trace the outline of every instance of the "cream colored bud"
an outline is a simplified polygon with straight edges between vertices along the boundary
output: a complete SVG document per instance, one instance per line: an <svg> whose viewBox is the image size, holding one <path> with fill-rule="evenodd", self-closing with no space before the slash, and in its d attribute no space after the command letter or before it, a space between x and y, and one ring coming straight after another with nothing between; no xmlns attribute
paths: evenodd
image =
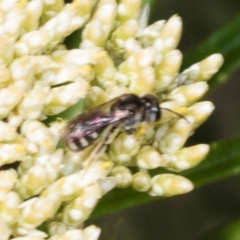
<svg viewBox="0 0 240 240"><path fill-rule="evenodd" d="M153 44L155 40L159 38L160 36L161 30L163 27L165 23L165 20L161 20L156 22L151 25L150 25L144 29L138 34L138 38L144 46L149 46Z"/></svg>
<svg viewBox="0 0 240 240"><path fill-rule="evenodd" d="M65 209L63 217L64 217L62 221L66 224L74 227L78 224L80 224L88 218L90 213L87 211L82 211L79 209L69 209L65 207ZM76 206L76 201L79 199L75 199L74 202ZM66 206L68 207L71 205Z"/></svg>
<svg viewBox="0 0 240 240"><path fill-rule="evenodd" d="M10 73L9 69L4 66L0 66L0 88L5 87L9 84L10 80ZM1 45L1 41L0 43Z"/></svg>
<svg viewBox="0 0 240 240"><path fill-rule="evenodd" d="M169 51L164 57L163 61L157 66L155 70L156 74L156 80L154 84L154 90L157 91L162 91L166 89L171 86L171 85L174 81L177 73L178 73L182 60L182 55L180 51L178 50L171 50L173 51Z"/></svg>
<svg viewBox="0 0 240 240"><path fill-rule="evenodd" d="M97 240L98 239L100 235L101 229L93 225L91 225L87 227L83 230L84 234L84 239L95 240Z"/></svg>
<svg viewBox="0 0 240 240"><path fill-rule="evenodd" d="M18 106L18 108L17 108L20 115L25 119L40 119L44 117L42 113L44 106L45 100L50 90L49 87L44 87L40 85L36 85L32 90L28 92L28 93L21 102Z"/></svg>
<svg viewBox="0 0 240 240"><path fill-rule="evenodd" d="M157 175L152 178L152 185L151 189L149 193L152 196L167 196L167 197L186 193L192 190L193 186L192 182L184 177L172 174L160 174L162 175Z"/></svg>
<svg viewBox="0 0 240 240"><path fill-rule="evenodd" d="M134 64L135 64L141 68L147 67L153 64L155 55L154 50L150 48L145 48L147 49L144 49L134 56L133 55L133 59L132 59ZM130 61L131 63L131 58L129 59Z"/></svg>
<svg viewBox="0 0 240 240"><path fill-rule="evenodd" d="M42 194L45 196L51 195L52 193L56 193L60 197L62 201L68 201L73 199L77 197L82 193L83 189L92 184L107 176L112 168L112 164L107 161L103 161L101 160L99 161L91 162L90 167L89 164L80 171L77 172L68 176L63 177L52 183ZM78 180L81 179L81 181Z"/></svg>
<svg viewBox="0 0 240 240"><path fill-rule="evenodd" d="M133 175L132 184L132 186L136 191L145 192L149 190L151 186L151 178L149 174L145 172L138 172Z"/></svg>
<svg viewBox="0 0 240 240"><path fill-rule="evenodd" d="M161 166L162 162L162 158L158 151L153 147L149 146L143 146L139 151L136 157L136 160L137 166L143 169L153 169Z"/></svg>
<svg viewBox="0 0 240 240"><path fill-rule="evenodd" d="M163 53L165 53L173 49L177 46L181 36L182 30L182 21L180 17L176 15L173 15L165 24L161 30L160 36L163 41Z"/></svg>
<svg viewBox="0 0 240 240"><path fill-rule="evenodd" d="M29 154L37 154L40 148L36 145L38 144L33 143L27 139L24 139L23 142L23 144ZM27 157L31 158L30 156Z"/></svg>
<svg viewBox="0 0 240 240"><path fill-rule="evenodd" d="M94 68L98 82L100 83L103 88L107 88L109 85L114 84L115 86L115 79L117 71L114 65L113 59L106 53L104 54L102 54L101 57L100 57L96 59L96 63Z"/></svg>
<svg viewBox="0 0 240 240"><path fill-rule="evenodd" d="M12 192L7 193L3 199L2 199L0 207L0 215L4 221L10 225L13 225L17 220L20 215L20 211L19 208L18 208L22 201L18 194L17 193L12 191Z"/></svg>
<svg viewBox="0 0 240 240"><path fill-rule="evenodd" d="M59 113L65 110L69 107L77 103L80 99L85 97L89 86L87 82L83 79L79 79L74 82L70 84L54 88L52 88L47 96L45 104L46 104L43 113L47 115L54 115Z"/></svg>
<svg viewBox="0 0 240 240"><path fill-rule="evenodd" d="M143 68L149 67L153 64L154 60L155 54L153 49L147 48L149 49L143 49L137 53L129 57L126 61L122 62L119 66L119 72L126 75L131 76L135 75L136 76L138 75L138 71L140 70L142 71L145 69Z"/></svg>
<svg viewBox="0 0 240 240"><path fill-rule="evenodd" d="M134 55L132 54L137 53L137 48L135 47L139 45L139 49L140 49L140 45L135 39L136 36L139 29L139 27L138 23L135 19L131 19L118 27L111 35L111 39L109 43L113 53L117 56L120 56L126 53L127 53L127 56Z"/></svg>
<svg viewBox="0 0 240 240"><path fill-rule="evenodd" d="M101 155L98 160L96 164L96 165L99 169L99 173L101 171L103 172L102 179L104 183L104 180L108 181L106 180L108 179L105 179L106 176L111 173L112 170L114 166L114 163L110 157L110 155L105 153ZM112 179L109 179L109 181L112 181Z"/></svg>
<svg viewBox="0 0 240 240"><path fill-rule="evenodd" d="M171 99L172 101L175 100L178 104L180 106L190 105L198 100L206 93L209 87L208 86L206 82L198 82L188 85L180 86L174 89L168 94L167 93L166 99Z"/></svg>
<svg viewBox="0 0 240 240"><path fill-rule="evenodd" d="M47 22L50 19L54 17L57 13L61 11L64 6L64 4L65 4L63 0L55 0L51 1L44 1L43 8L42 17L41 15L42 21L43 23Z"/></svg>
<svg viewBox="0 0 240 240"><path fill-rule="evenodd" d="M91 240L97 240L99 237L101 231L100 228L97 227L93 225L91 225L82 230L76 229L68 230L60 234L57 234L57 235L50 238L47 239L49 240L84 240L82 239Z"/></svg>
<svg viewBox="0 0 240 240"><path fill-rule="evenodd" d="M25 18L26 16L23 26L24 30L27 32L37 29L39 25L39 18L41 18L42 11L43 9L43 4L45 4L41 1L30 1L32 2L28 2L25 8Z"/></svg>
<svg viewBox="0 0 240 240"><path fill-rule="evenodd" d="M21 161L25 159L26 155L26 150L25 146L21 143L20 144L16 143L11 143L11 144L6 143L4 144L0 144L0 166L4 164L12 163L13 162L17 161Z"/></svg>
<svg viewBox="0 0 240 240"><path fill-rule="evenodd" d="M212 54L202 61L200 63L201 72L199 77L198 79L199 81L208 80L217 72L222 65L224 61L223 56L220 54Z"/></svg>
<svg viewBox="0 0 240 240"><path fill-rule="evenodd" d="M70 50L57 50L53 52L52 52L51 56L52 58L57 64L62 65L70 66L75 65L80 67L85 66L91 64L89 65L95 64L95 61L100 58L105 54L105 52L101 50L95 49L89 49L85 50L81 49L74 49Z"/></svg>
<svg viewBox="0 0 240 240"><path fill-rule="evenodd" d="M23 89L20 88L21 86L20 87L16 85L11 85L6 88L4 88L0 89L0 119L1 119L7 116L10 112L20 101L23 95L24 94Z"/></svg>
<svg viewBox="0 0 240 240"><path fill-rule="evenodd" d="M21 162L18 168L18 171L19 177L23 175L27 170L31 168L34 164L35 163L33 158L29 158L26 160Z"/></svg>
<svg viewBox="0 0 240 240"><path fill-rule="evenodd" d="M138 138L135 134L131 134L122 133L116 138L114 140L110 146L110 157L115 161L120 163L124 163L129 162L134 155L138 152L141 144Z"/></svg>
<svg viewBox="0 0 240 240"><path fill-rule="evenodd" d="M189 116L194 118L193 130L199 126L204 122L206 121L206 120L210 115L213 111L214 110L214 106L212 102L206 101L202 102L199 102L194 104L187 108L187 110L185 114L187 118Z"/></svg>
<svg viewBox="0 0 240 240"><path fill-rule="evenodd" d="M15 52L16 56L21 57L21 56L32 55L37 53L43 48L47 45L45 44L48 43L52 40L53 36L53 32L41 31L39 31L35 30L37 31L32 31L25 34L19 40L14 46L15 48Z"/></svg>
<svg viewBox="0 0 240 240"><path fill-rule="evenodd" d="M116 186L116 181L114 177L106 177L106 178L99 180L99 185L101 189L103 195L104 194L105 194L111 190Z"/></svg>
<svg viewBox="0 0 240 240"><path fill-rule="evenodd" d="M149 66L138 72L138 75L130 79L130 83L129 88L131 91L132 92L141 95L143 95L153 91L155 76L153 67Z"/></svg>
<svg viewBox="0 0 240 240"><path fill-rule="evenodd" d="M56 46L60 42L68 35L75 30L82 26L90 16L92 7L93 7L94 1L74 1L74 3L65 5L61 12L52 18L37 30L36 31L32 31L22 36L20 40L15 44L16 55L20 56L28 54L33 55L37 53L41 52L48 48L52 48Z"/></svg>
<svg viewBox="0 0 240 240"><path fill-rule="evenodd" d="M93 86L89 89L86 101L86 108L89 109L93 108L97 106L107 102L108 98L108 94L101 88L97 86Z"/></svg>
<svg viewBox="0 0 240 240"><path fill-rule="evenodd" d="M93 21L96 20L97 20L101 23L103 32L102 36L103 35L105 39L106 40L110 32L114 26L114 24L116 13L116 2L113 0L100 0L93 15Z"/></svg>
<svg viewBox="0 0 240 240"><path fill-rule="evenodd" d="M117 187L122 188L126 188L130 186L132 182L132 174L130 170L126 167L118 165L117 167L116 165L112 171L111 175L115 177L117 183Z"/></svg>
<svg viewBox="0 0 240 240"><path fill-rule="evenodd" d="M71 240L69 239L74 240L83 240L84 238L83 234L83 230L77 229L71 229L73 230L68 230L62 233L56 234L54 234L56 235L47 239L49 240Z"/></svg>
<svg viewBox="0 0 240 240"><path fill-rule="evenodd" d="M47 178L47 174L46 169L42 166L36 165L31 168L20 178L15 187L15 190L20 194L22 198L26 199L36 195L40 193L46 185L48 183Z"/></svg>
<svg viewBox="0 0 240 240"><path fill-rule="evenodd" d="M43 86L52 86L60 84L74 82L77 78L82 77L87 80L89 81L93 79L94 77L94 73L92 67L88 65L82 66L73 65L69 66L65 66L61 67L57 66L58 67L54 66L51 68L50 67L42 72L39 76L41 78L41 82Z"/></svg>
<svg viewBox="0 0 240 240"><path fill-rule="evenodd" d="M18 175L16 171L14 169L10 169L8 170L0 171L0 177L1 181L0 182L0 200L1 202L6 193L10 192L13 188L13 187L16 183Z"/></svg>
<svg viewBox="0 0 240 240"><path fill-rule="evenodd" d="M138 29L138 24L137 20L133 19L131 19L118 27L111 35L111 41L113 41L119 47L123 47L123 45L121 45L121 41L123 44L127 39L135 37L137 33Z"/></svg>
<svg viewBox="0 0 240 240"><path fill-rule="evenodd" d="M173 126L167 130L163 137L159 140L158 150L162 153L174 154L175 153L184 145L187 139L191 133L192 129L192 124L184 119L178 119Z"/></svg>
<svg viewBox="0 0 240 240"><path fill-rule="evenodd" d="M77 152L67 151L63 157L63 161L59 169L59 172L60 176L66 176L71 174L77 172L82 169L82 165L84 157L81 156L81 152Z"/></svg>
<svg viewBox="0 0 240 240"><path fill-rule="evenodd" d="M7 120L8 124L16 129L16 128L20 126L23 120L22 115L21 117L18 113L12 112L10 112L7 118Z"/></svg>
<svg viewBox="0 0 240 240"><path fill-rule="evenodd" d="M81 43L81 48L84 49L92 48L97 47L104 47L104 46L106 42L106 38L104 30L104 26L103 26L101 21L97 19L94 19L86 25L82 34L83 39Z"/></svg>
<svg viewBox="0 0 240 240"><path fill-rule="evenodd" d="M120 96L126 93L130 93L129 88L128 88L124 86L123 86L114 85L106 89L107 94L108 93L107 97L108 95L108 100L110 100Z"/></svg>
<svg viewBox="0 0 240 240"><path fill-rule="evenodd" d="M13 234L17 236L22 236L24 237L20 237L11 239L12 240L42 240L46 239L47 235L48 236L45 232L35 229L30 229L30 230L26 228L14 228L14 230Z"/></svg>
<svg viewBox="0 0 240 240"><path fill-rule="evenodd" d="M54 215L58 209L61 203L61 198L57 195L52 193L52 194L47 196L35 198L31 198L30 200L23 202L20 206L21 211L21 215L18 220L17 227L21 229L22 228L33 229L35 228Z"/></svg>
<svg viewBox="0 0 240 240"><path fill-rule="evenodd" d="M96 205L98 201L101 196L101 192L99 187L98 184L93 184L93 185L86 187L83 191L80 197L75 198L75 199L65 206L63 210L62 221L68 225L72 226L76 226L78 225L87 219L92 211Z"/></svg>
<svg viewBox="0 0 240 240"><path fill-rule="evenodd" d="M52 152L56 146L56 145L58 141L55 137L48 129L43 123L33 120L24 121L21 127L21 133L31 142L35 144L39 147L40 152L44 153L48 152Z"/></svg>
<svg viewBox="0 0 240 240"><path fill-rule="evenodd" d="M124 54L124 58L125 58L129 57L138 53L142 50L142 47L137 40L133 38L130 38L125 41L125 51L123 51L127 53ZM119 51L116 50L116 51L117 58L119 53L121 57L122 53L123 54L121 50Z"/></svg>
<svg viewBox="0 0 240 240"><path fill-rule="evenodd" d="M63 157L63 149L56 149L56 151L50 155L46 165L45 166L48 178L49 179L47 179L49 183L53 182L57 179L59 170L61 165L62 165Z"/></svg>
<svg viewBox="0 0 240 240"><path fill-rule="evenodd" d="M0 215L0 227L1 231L0 234L1 240L7 240L9 239L11 234L12 234L12 230L11 229L8 225L2 218Z"/></svg>
<svg viewBox="0 0 240 240"><path fill-rule="evenodd" d="M176 162L173 167L174 169L182 171L183 170L194 167L200 163L205 158L209 151L210 150L209 145L205 144L199 144L197 145L185 148L180 149L176 154Z"/></svg>
<svg viewBox="0 0 240 240"><path fill-rule="evenodd" d="M136 19L138 16L140 12L141 2L140 0L135 0L131 1L125 0L121 0L121 1L118 6L117 13L116 21L120 24L125 22L129 20L130 19Z"/></svg>
<svg viewBox="0 0 240 240"><path fill-rule="evenodd" d="M13 57L14 49L13 44L14 40L10 40L7 36L1 36L0 39L0 63L4 65L9 63L12 59ZM6 76L4 73L4 81L6 84Z"/></svg>
<svg viewBox="0 0 240 240"><path fill-rule="evenodd" d="M145 131L142 141L142 145L150 145L148 144L152 143L154 136L156 131L153 125L148 125L147 127L147 131Z"/></svg>
<svg viewBox="0 0 240 240"><path fill-rule="evenodd" d="M182 72L179 76L179 79L181 83L189 84L194 82L205 81L209 80L219 69L222 65L224 60L222 55L220 54L214 54L209 56L200 62L195 64L191 66L187 69Z"/></svg>
<svg viewBox="0 0 240 240"><path fill-rule="evenodd" d="M1 36L7 36L10 42L11 41L13 43L12 41L16 41L22 33L22 26L25 19L24 13L25 15L24 7L26 6L26 2L18 5L14 0L13 2L14 4L12 9L8 8L9 6L7 3L8 7L4 9L9 9L7 10L3 10L5 17L3 21L1 21ZM5 4L1 4L2 6L5 5ZM15 24L12 23L14 22Z"/></svg>
<svg viewBox="0 0 240 240"><path fill-rule="evenodd" d="M68 228L67 225L62 222L58 221L58 222L56 221L52 221L54 222L50 222L48 225L48 232L50 236L55 236L56 239L56 235L58 235L62 234L67 231Z"/></svg>
<svg viewBox="0 0 240 240"><path fill-rule="evenodd" d="M33 61L34 57L30 56L25 56L23 57L14 59L11 63L9 67L11 73L11 77L14 83L20 82L24 82L25 84L24 89L22 90L26 91L26 89L29 89L32 84L32 83L34 76Z"/></svg>
<svg viewBox="0 0 240 240"><path fill-rule="evenodd" d="M13 140L17 137L17 133L15 128L10 125L9 124L2 121L0 121L0 131L1 133L0 138L0 142L8 142Z"/></svg>
<svg viewBox="0 0 240 240"><path fill-rule="evenodd" d="M36 236L32 235L34 236L27 236L23 237L11 238L11 240L45 240L45 238L38 236ZM23 233L28 234L26 232ZM45 236L47 236L46 233Z"/></svg>

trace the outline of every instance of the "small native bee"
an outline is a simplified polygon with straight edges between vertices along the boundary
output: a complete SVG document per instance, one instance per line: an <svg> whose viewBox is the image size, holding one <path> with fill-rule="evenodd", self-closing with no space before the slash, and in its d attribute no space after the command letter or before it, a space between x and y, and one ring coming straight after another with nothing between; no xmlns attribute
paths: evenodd
<svg viewBox="0 0 240 240"><path fill-rule="evenodd" d="M93 145L97 140L101 139L103 145L109 144L110 137L116 130L121 129L129 134L131 134L135 132L139 124L158 121L161 117L161 112L159 99L154 94L147 94L141 97L134 94L124 94L92 109L88 111L84 112L68 122L63 134L62 139L70 150L77 152L83 150L89 146Z"/></svg>

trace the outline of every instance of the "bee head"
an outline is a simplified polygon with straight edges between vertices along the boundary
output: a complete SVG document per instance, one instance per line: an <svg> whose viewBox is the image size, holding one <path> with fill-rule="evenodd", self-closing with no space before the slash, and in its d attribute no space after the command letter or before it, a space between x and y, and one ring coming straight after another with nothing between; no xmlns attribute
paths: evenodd
<svg viewBox="0 0 240 240"><path fill-rule="evenodd" d="M155 96L151 94L146 94L141 98L144 105L143 117L143 121L152 122L158 121L160 119L161 115L161 113L159 105L159 99Z"/></svg>

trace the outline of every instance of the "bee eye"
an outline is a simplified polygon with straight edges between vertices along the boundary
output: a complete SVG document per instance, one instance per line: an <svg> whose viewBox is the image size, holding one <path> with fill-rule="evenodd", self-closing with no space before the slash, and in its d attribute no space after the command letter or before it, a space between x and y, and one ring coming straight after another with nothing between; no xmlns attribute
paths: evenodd
<svg viewBox="0 0 240 240"><path fill-rule="evenodd" d="M145 109L144 116L143 115L143 120L147 122L154 122L159 120L160 118L160 109L157 107L150 107L152 108Z"/></svg>
<svg viewBox="0 0 240 240"><path fill-rule="evenodd" d="M149 122L154 122L159 120L161 116L160 108L159 105L159 101L157 97L153 95L147 94L142 97L142 101L144 104L144 108L145 108L143 112L143 120Z"/></svg>

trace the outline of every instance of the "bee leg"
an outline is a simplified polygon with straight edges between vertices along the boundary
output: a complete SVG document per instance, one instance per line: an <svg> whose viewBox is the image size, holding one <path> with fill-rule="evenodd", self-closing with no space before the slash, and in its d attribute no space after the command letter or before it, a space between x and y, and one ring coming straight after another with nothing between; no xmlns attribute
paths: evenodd
<svg viewBox="0 0 240 240"><path fill-rule="evenodd" d="M136 133L136 129L134 128L129 128L131 129L126 129L125 131L128 135L132 135L132 134Z"/></svg>
<svg viewBox="0 0 240 240"><path fill-rule="evenodd" d="M83 165L83 169L89 169L95 161L96 160L103 154L106 149L106 145L102 142L97 143L95 146L94 145L92 151L89 156L88 156L86 161L85 161Z"/></svg>
<svg viewBox="0 0 240 240"><path fill-rule="evenodd" d="M116 126L110 125L112 126L109 126L103 135L102 140L98 142L89 156L85 164L84 168L86 168L88 167L105 152L106 148L106 146L112 142L115 136L118 132L118 128Z"/></svg>
<svg viewBox="0 0 240 240"><path fill-rule="evenodd" d="M109 131L105 137L105 144L107 145L111 144L118 133L119 132L119 128L116 126L112 126L111 130Z"/></svg>

